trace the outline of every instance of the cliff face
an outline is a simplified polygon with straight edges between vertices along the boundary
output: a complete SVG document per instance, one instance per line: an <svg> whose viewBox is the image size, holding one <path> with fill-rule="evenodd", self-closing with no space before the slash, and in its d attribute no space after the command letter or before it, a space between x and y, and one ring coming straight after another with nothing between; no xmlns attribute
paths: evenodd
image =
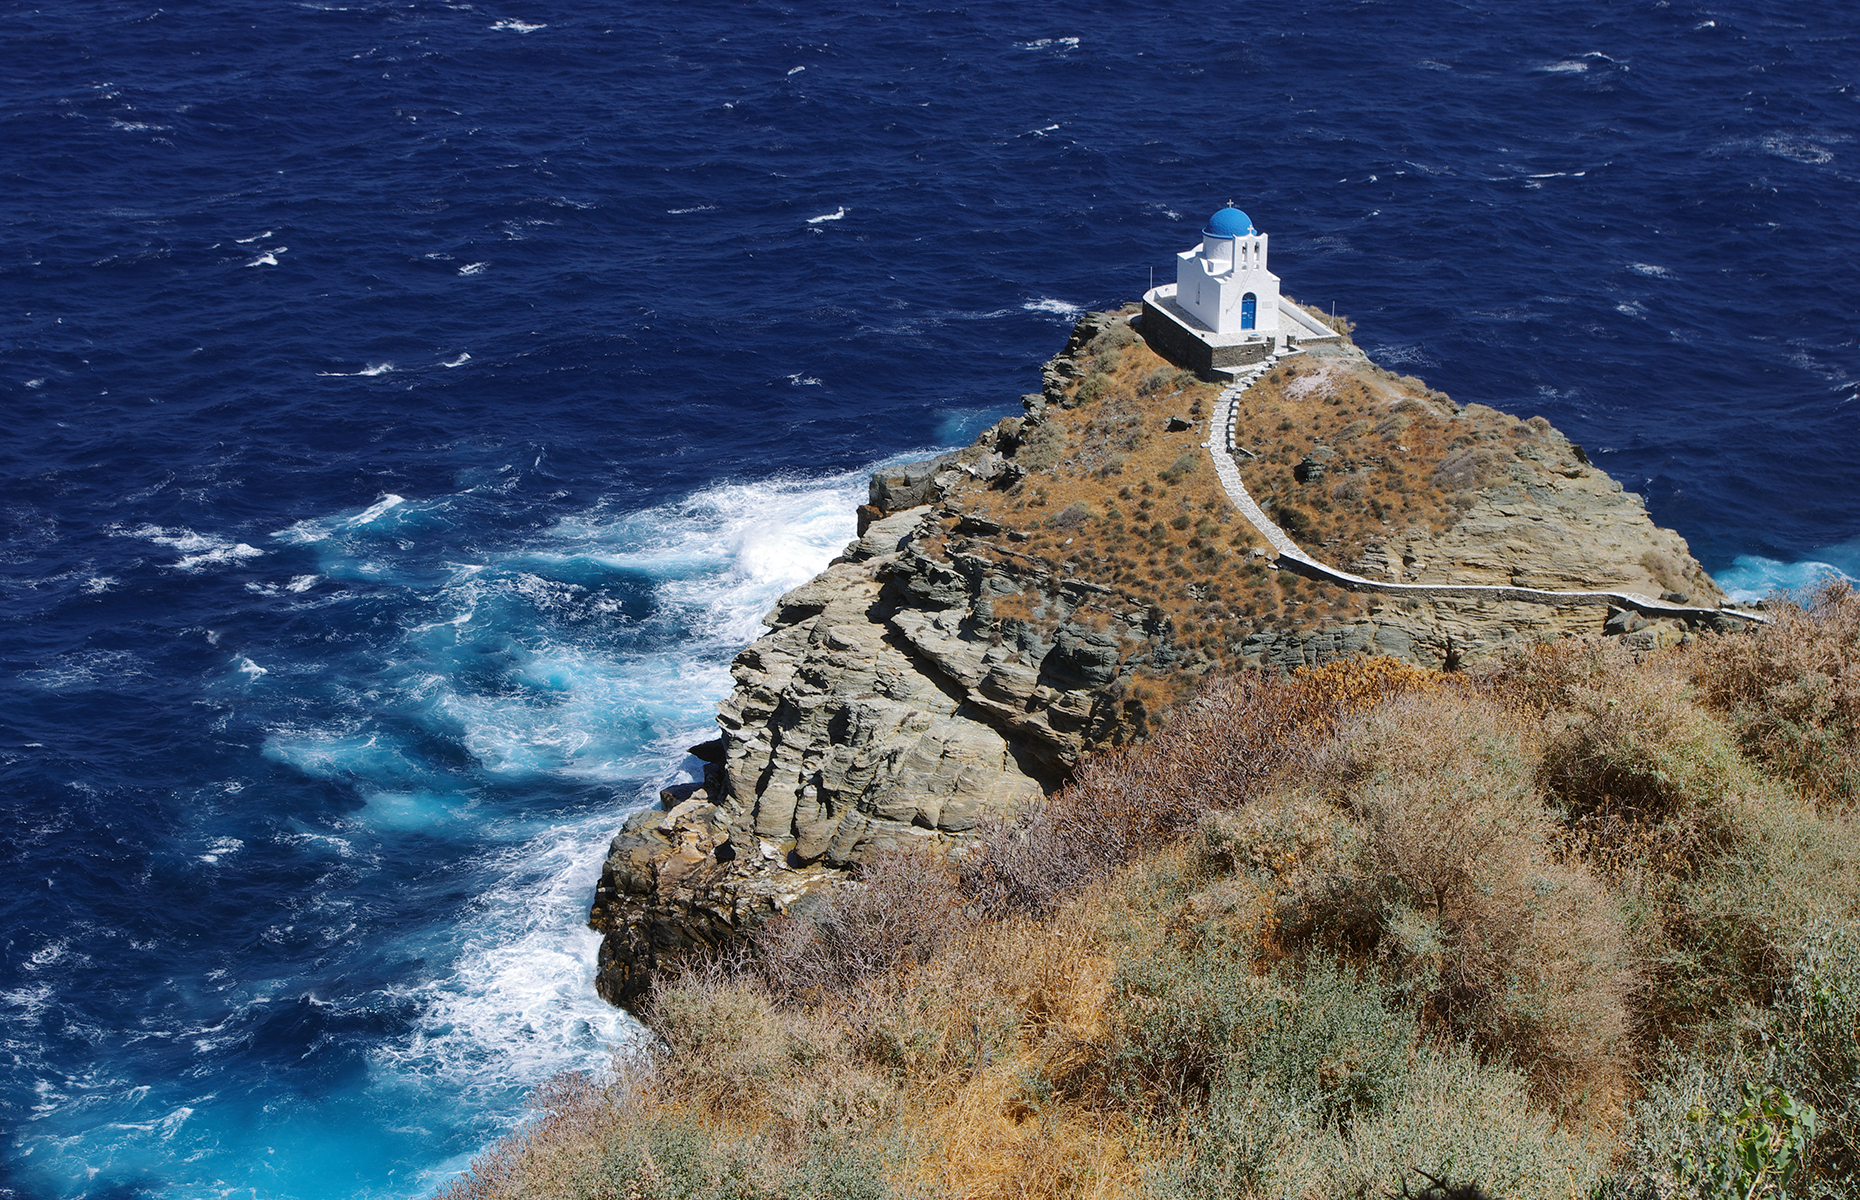
<svg viewBox="0 0 1860 1200"><path fill-rule="evenodd" d="M1174 656L1164 621L1092 581L1055 577L1035 561L995 546L983 529L950 545L943 535L964 522L946 507L923 505L877 519L822 575L786 595L767 619L771 630L738 655L731 670L737 687L719 707L720 740L698 749L712 762L704 785L667 790L662 809L638 813L615 839L597 892L591 923L604 934L599 981L604 995L620 1003L635 997L659 965L693 948L714 948L834 878L873 850L960 839L984 819L1018 811L1061 782L1085 749L1140 737L1146 728L1143 704L1125 699L1131 675L1144 666L1166 671ZM990 619L991 598L1036 595L1032 620L1015 622L1006 637Z"/></svg>
<svg viewBox="0 0 1860 1200"><path fill-rule="evenodd" d="M1649 646L1686 638L1687 621L1591 607L1474 599L1400 599L1324 586L1277 569L1264 538L1236 512L1207 462L1207 417L1219 392L1154 355L1120 313L1089 315L1045 372L1043 390L965 450L875 478L858 539L821 576L781 598L765 634L738 656L703 784L667 790L661 809L636 814L612 843L590 919L604 937L598 986L615 1003L632 1001L657 969L694 949L715 948L835 880L876 849L958 842L983 820L1016 812L1063 782L1082 754L1137 739L1213 669L1298 666L1356 653L1394 654L1429 666L1457 666L1525 639L1585 631L1615 633ZM1461 408L1416 380L1390 376L1346 343L1289 359L1247 391L1235 417L1248 493L1314 557L1376 580L1566 588L1613 587L1710 604L1722 599L1677 535L1653 526L1643 507L1539 417L1527 423L1478 405Z"/></svg>

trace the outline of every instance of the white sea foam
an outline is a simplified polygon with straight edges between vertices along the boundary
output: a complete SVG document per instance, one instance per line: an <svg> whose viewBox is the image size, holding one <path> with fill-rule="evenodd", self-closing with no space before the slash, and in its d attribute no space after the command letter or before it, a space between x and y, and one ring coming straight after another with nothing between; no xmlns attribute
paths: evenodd
<svg viewBox="0 0 1860 1200"><path fill-rule="evenodd" d="M457 274L463 276L471 276L483 273L489 264L482 261L470 263L459 268Z"/></svg>
<svg viewBox="0 0 1860 1200"><path fill-rule="evenodd" d="M1378 361L1385 365L1433 365L1435 360L1416 343L1406 345L1391 345L1379 350L1375 356Z"/></svg>
<svg viewBox="0 0 1860 1200"><path fill-rule="evenodd" d="M307 832L286 838L326 841L345 857L371 862L385 844L415 836L450 838L482 848L448 867L474 900L462 911L413 933L391 953L430 964L392 994L417 1012L412 1033L372 1051L369 1088L422 1107L442 1096L480 1112L518 1113L514 1097L563 1069L600 1069L614 1045L638 1034L630 1019L598 998L592 985L600 939L584 924L603 849L626 812L682 773L687 747L713 729L714 705L731 687L727 664L784 592L811 577L855 535L853 509L865 492L867 472L721 483L647 510L588 509L513 548L444 548L429 539L454 537L452 523L429 519L455 499L384 496L370 506L299 522L274 536L314 552L320 577L349 578L378 562L382 579L403 579L418 618L401 625L345 714L271 732L264 753L310 775L349 784L365 802L337 837ZM527 801L521 811L495 799L507 787L535 796L586 793L592 787L612 794L612 805L550 818L547 805ZM420 740L445 742L471 767L435 766ZM627 596L651 595L650 604L614 607L619 582Z"/></svg>
<svg viewBox="0 0 1860 1200"><path fill-rule="evenodd" d="M28 970L39 970L52 965L67 957L70 948L67 941L60 939L46 944L30 954L22 965Z"/></svg>
<svg viewBox="0 0 1860 1200"><path fill-rule="evenodd" d="M248 657L241 656L235 660L235 671L247 677L251 681L255 681L269 673L268 669L261 666Z"/></svg>
<svg viewBox="0 0 1860 1200"><path fill-rule="evenodd" d="M390 512L406 503L405 499L398 495L390 493L382 496L378 501L361 512L345 521L344 525L350 528L357 528L369 525Z"/></svg>
<svg viewBox="0 0 1860 1200"><path fill-rule="evenodd" d="M1771 135L1761 138L1757 143L1764 153L1796 162L1811 165L1825 164L1833 160L1835 154L1828 146L1807 138L1784 135Z"/></svg>
<svg viewBox="0 0 1860 1200"><path fill-rule="evenodd" d="M792 76L804 72L807 68L804 66L797 66L786 72L787 76Z"/></svg>
<svg viewBox="0 0 1860 1200"><path fill-rule="evenodd" d="M278 265L277 254L284 253L289 248L279 247L265 253L244 265L249 268L267 265Z"/></svg>
<svg viewBox="0 0 1860 1200"><path fill-rule="evenodd" d="M797 372L786 376L790 383L796 386L822 386L821 378L807 375L801 372Z"/></svg>
<svg viewBox="0 0 1860 1200"><path fill-rule="evenodd" d="M698 212L716 211L716 206L707 204L666 210L669 215L680 215Z"/></svg>
<svg viewBox="0 0 1860 1200"><path fill-rule="evenodd" d="M476 902L450 931L444 952L451 970L401 994L421 1009L416 1031L406 1041L378 1048L371 1057L385 1081L415 1082L456 1093L497 1096L535 1084L564 1069L600 1069L616 1045L637 1034L638 1027L623 1013L599 998L592 985L600 937L586 927L586 910L613 822L605 818L554 827L482 866L490 881L481 885Z"/></svg>
<svg viewBox="0 0 1860 1200"><path fill-rule="evenodd" d="M446 368L455 368L463 365L470 360L472 356L467 352L461 352L455 359L443 362L439 365Z"/></svg>
<svg viewBox="0 0 1860 1200"><path fill-rule="evenodd" d="M193 571L209 566L226 565L262 555L264 551L250 545L227 538L201 534L188 529L171 530L150 524L145 524L132 530L114 528L110 531L117 536L133 536L179 551L182 556L171 565L178 569Z"/></svg>
<svg viewBox="0 0 1860 1200"><path fill-rule="evenodd" d="M1789 562L1753 555L1743 555L1735 558L1731 569L1717 574L1714 579L1733 602L1751 602L1779 594L1802 595L1825 583L1838 581L1859 582L1852 575L1829 562L1817 560Z"/></svg>
<svg viewBox="0 0 1860 1200"><path fill-rule="evenodd" d="M1063 53L1078 48L1080 44L1080 37L1063 37L1059 38L1044 38L1026 42L1013 43L1019 49L1032 51L1043 50L1052 50Z"/></svg>
<svg viewBox="0 0 1860 1200"><path fill-rule="evenodd" d="M142 673L141 661L126 650L93 650L76 651L20 673L21 679L52 691L81 690L99 686L119 685L129 677Z"/></svg>
<svg viewBox="0 0 1860 1200"><path fill-rule="evenodd" d="M233 239L238 244L249 244L273 236L272 231L268 230L260 234L245 238Z"/></svg>
<svg viewBox="0 0 1860 1200"><path fill-rule="evenodd" d="M1023 302L1020 307L1027 311L1044 312L1064 316L1068 318L1075 318L1083 311L1082 307L1052 298L1036 298Z"/></svg>
<svg viewBox="0 0 1860 1200"><path fill-rule="evenodd" d="M847 213L847 209L842 205L835 212L808 218L807 223L811 225L815 225L825 222L843 219Z"/></svg>
<svg viewBox="0 0 1860 1200"><path fill-rule="evenodd" d="M41 983L0 992L0 1005L10 1010L4 1025L15 1028L23 1024L35 1024L51 1004L54 998L54 989L50 983Z"/></svg>
<svg viewBox="0 0 1860 1200"><path fill-rule="evenodd" d="M1629 269L1641 275L1664 279L1672 279L1676 278L1675 274L1666 267L1645 263L1636 262L1629 264Z"/></svg>
<svg viewBox="0 0 1860 1200"><path fill-rule="evenodd" d="M27 389L35 389L42 388L46 381L46 379L42 377L27 380L24 385Z"/></svg>
<svg viewBox="0 0 1860 1200"><path fill-rule="evenodd" d="M211 840L207 847L207 852L198 856L199 861L211 864L217 864L223 856L235 853L243 848L245 843L240 838L220 837Z"/></svg>
<svg viewBox="0 0 1860 1200"><path fill-rule="evenodd" d="M1537 67L1537 71L1549 73L1580 73L1588 71L1594 64L1605 63L1627 69L1626 64L1602 52L1588 52L1577 58L1562 60Z"/></svg>
<svg viewBox="0 0 1860 1200"><path fill-rule="evenodd" d="M501 19L494 23L490 28L494 30L511 31L525 34L547 28L547 23L528 23L518 19Z"/></svg>
<svg viewBox="0 0 1860 1200"><path fill-rule="evenodd" d="M564 523L556 532L559 542L585 544L587 552L617 568L641 571L659 580L658 595L679 621L720 648L738 646L760 634L760 620L782 593L814 576L855 534L853 510L863 497L869 473L862 471L816 479L793 478L714 485L676 503L633 514L610 527L589 526L578 520Z"/></svg>
<svg viewBox="0 0 1860 1200"><path fill-rule="evenodd" d="M380 363L372 364L360 370L352 372L317 372L320 377L377 377L395 371L394 363L385 361Z"/></svg>

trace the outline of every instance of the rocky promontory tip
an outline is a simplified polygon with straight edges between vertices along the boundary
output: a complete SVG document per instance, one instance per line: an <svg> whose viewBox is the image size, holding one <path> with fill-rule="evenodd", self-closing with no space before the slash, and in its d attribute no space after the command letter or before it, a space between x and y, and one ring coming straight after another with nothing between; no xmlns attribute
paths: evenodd
<svg viewBox="0 0 1860 1200"><path fill-rule="evenodd" d="M612 843L590 921L603 936L598 987L617 1004L637 999L655 972L691 952L715 949L836 881L874 851L916 845L957 846L981 822L1019 811L1064 782L1083 755L1140 739L1213 671L1293 668L1356 654L1389 654L1427 666L1454 668L1530 640L1587 632L1651 646L1675 643L1716 622L1721 595L1677 534L1654 525L1641 505L1542 418L1522 420L1480 405L1459 405L1417 380L1379 369L1346 339L1309 343L1252 368L1243 388L1182 371L1145 342L1134 307L1083 317L1019 415L1001 420L965 449L874 475L856 539L820 576L787 594L765 619L769 631L737 656L702 783L666 790L660 808L636 814ZM1614 608L1556 592L1630 596ZM1252 522L1233 501L1236 485L1260 517ZM1379 581L1444 589L1375 590Z"/></svg>

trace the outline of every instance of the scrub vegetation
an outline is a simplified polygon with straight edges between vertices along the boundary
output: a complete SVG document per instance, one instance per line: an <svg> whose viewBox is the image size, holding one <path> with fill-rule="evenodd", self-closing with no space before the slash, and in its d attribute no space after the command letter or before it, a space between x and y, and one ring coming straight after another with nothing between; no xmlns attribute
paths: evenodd
<svg viewBox="0 0 1860 1200"><path fill-rule="evenodd" d="M1441 673L1382 658L1349 659L1283 677L1219 676L1144 745L1095 757L1048 803L985 832L957 858L899 855L872 861L861 879L765 926L753 947L659 982L644 1016L649 1033L603 1077L565 1076L537 1093L535 1119L445 1192L446 1197L1346 1197L1483 1195L1506 1198L1825 1197L1860 1195L1860 833L1854 821L1860 666L1860 597L1838 588L1774 611L1770 627L1651 652L1577 639L1537 645L1472 672Z"/></svg>
<svg viewBox="0 0 1860 1200"><path fill-rule="evenodd" d="M1074 573L1110 586L1135 603L1165 615L1179 643L1201 662L1234 669L1247 635L1266 629L1327 626L1361 619L1373 601L1343 589L1269 569L1265 542L1229 502L1203 450L1221 389L1169 364L1121 321L1111 324L1072 360L1084 374L1070 385L1062 403L1049 405L1039 423L1024 426L1015 460L1028 472L1005 491L977 481L957 485L949 497L965 511L1014 531L1012 549L1060 575Z"/></svg>

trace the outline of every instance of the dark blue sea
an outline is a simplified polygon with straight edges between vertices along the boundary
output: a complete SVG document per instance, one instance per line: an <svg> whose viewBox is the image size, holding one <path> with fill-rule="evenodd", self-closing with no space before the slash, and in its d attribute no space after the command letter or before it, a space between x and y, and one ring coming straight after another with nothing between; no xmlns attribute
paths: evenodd
<svg viewBox="0 0 1860 1200"><path fill-rule="evenodd" d="M0 4L0 1197L410 1197L428 1194L521 1116L524 1092L556 1071L599 1066L631 1026L592 993L595 938L582 925L604 845L627 812L688 771L736 651L774 600L842 547L873 464L956 444L1016 406L1081 309L1132 300L1229 198L1253 214L1290 295L1353 316L1371 354L1464 400L1550 418L1680 532L1726 587L1749 596L1860 568L1860 141L1860 19L1843 5L1636 3L871 4L162 0Z"/></svg>

